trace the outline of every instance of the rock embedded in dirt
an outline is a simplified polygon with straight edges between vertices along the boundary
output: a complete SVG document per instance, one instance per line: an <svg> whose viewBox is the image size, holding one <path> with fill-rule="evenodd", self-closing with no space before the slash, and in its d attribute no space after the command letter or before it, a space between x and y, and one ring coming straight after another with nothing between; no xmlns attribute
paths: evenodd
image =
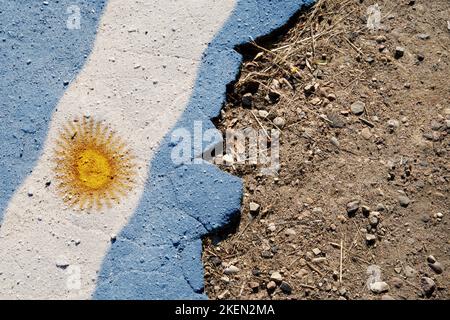
<svg viewBox="0 0 450 320"><path fill-rule="evenodd" d="M366 242L368 245L372 245L376 242L377 238L374 234L367 233L365 237L366 241Z"/></svg>
<svg viewBox="0 0 450 320"><path fill-rule="evenodd" d="M399 59L403 57L405 53L405 48L404 48L400 46L398 46L398 48L397 46L395 50L394 57L395 59Z"/></svg>
<svg viewBox="0 0 450 320"><path fill-rule="evenodd" d="M387 40L386 36L382 35L378 36L377 35L376 42L379 43L383 43L387 41Z"/></svg>
<svg viewBox="0 0 450 320"><path fill-rule="evenodd" d="M370 140L372 136L372 134L369 128L364 128L363 130L362 128L361 135L362 137L367 140Z"/></svg>
<svg viewBox="0 0 450 320"><path fill-rule="evenodd" d="M260 117L264 119L268 117L269 114L270 113L265 110L259 110L258 113Z"/></svg>
<svg viewBox="0 0 450 320"><path fill-rule="evenodd" d="M256 291L257 293L259 289L259 285L260 286L258 282L254 281L252 281L248 283L249 288L255 293Z"/></svg>
<svg viewBox="0 0 450 320"><path fill-rule="evenodd" d="M436 261L437 262L431 263L429 263L429 267L437 274L442 274L443 272L443 268L442 264Z"/></svg>
<svg viewBox="0 0 450 320"><path fill-rule="evenodd" d="M399 203L402 207L408 207L411 201L407 196L402 195L398 197Z"/></svg>
<svg viewBox="0 0 450 320"><path fill-rule="evenodd" d="M390 119L387 123L388 128L390 133L392 133L399 128L400 124L398 120L392 119Z"/></svg>
<svg viewBox="0 0 450 320"><path fill-rule="evenodd" d="M286 294L291 294L292 292L292 288L288 283L283 281L280 286L280 289Z"/></svg>
<svg viewBox="0 0 450 320"><path fill-rule="evenodd" d="M390 282L391 282L394 287L397 288L401 288L403 286L403 282L400 278L396 277L393 277Z"/></svg>
<svg viewBox="0 0 450 320"><path fill-rule="evenodd" d="M287 229L286 229L284 233L285 233L286 236L292 236L296 235L296 231L290 228L289 228Z"/></svg>
<svg viewBox="0 0 450 320"><path fill-rule="evenodd" d="M372 227L376 227L379 223L380 213L376 211L374 211L369 214L369 223Z"/></svg>
<svg viewBox="0 0 450 320"><path fill-rule="evenodd" d="M332 143L335 147L340 148L340 143L338 139L334 136L330 138L331 145Z"/></svg>
<svg viewBox="0 0 450 320"><path fill-rule="evenodd" d="M426 40L430 39L430 35L425 33L420 33L422 34L418 34L417 37L422 40Z"/></svg>
<svg viewBox="0 0 450 320"><path fill-rule="evenodd" d="M347 204L347 211L348 215L352 215L356 214L356 213L359 209L360 201L356 200L352 201Z"/></svg>
<svg viewBox="0 0 450 320"><path fill-rule="evenodd" d="M361 206L361 210L363 215L366 217L368 217L371 211L370 207L366 205L362 205L364 206Z"/></svg>
<svg viewBox="0 0 450 320"><path fill-rule="evenodd" d="M312 251L316 256L321 254L322 252L319 248L315 248L313 249L312 250Z"/></svg>
<svg viewBox="0 0 450 320"><path fill-rule="evenodd" d="M275 282L274 281L270 281L267 285L266 288L270 291L271 291L275 290L277 286Z"/></svg>
<svg viewBox="0 0 450 320"><path fill-rule="evenodd" d="M313 84L308 84L304 87L304 91L306 95L308 95L312 94L315 90L315 85Z"/></svg>
<svg viewBox="0 0 450 320"><path fill-rule="evenodd" d="M278 272L273 272L270 277L270 280L274 281L279 283L283 281L283 279L282 275Z"/></svg>
<svg viewBox="0 0 450 320"><path fill-rule="evenodd" d="M285 126L286 122L284 118L280 117L276 117L273 121L274 124L279 128L283 128Z"/></svg>
<svg viewBox="0 0 450 320"><path fill-rule="evenodd" d="M274 223L270 223L268 227L268 231L272 232L276 231L276 225Z"/></svg>
<svg viewBox="0 0 450 320"><path fill-rule="evenodd" d="M381 282L375 282L371 284L370 285L370 290L374 293L378 294L388 292L389 290L389 285L385 282Z"/></svg>
<svg viewBox="0 0 450 320"><path fill-rule="evenodd" d="M253 106L253 95L251 93L247 93L242 96L242 103L243 107L250 108Z"/></svg>
<svg viewBox="0 0 450 320"><path fill-rule="evenodd" d="M257 215L259 213L260 209L260 205L254 202L250 202L249 206L249 210L252 215Z"/></svg>
<svg viewBox="0 0 450 320"><path fill-rule="evenodd" d="M436 284L435 284L434 280L428 277L422 277L420 282L421 286L422 289L427 297L430 297L434 292L436 288Z"/></svg>
<svg viewBox="0 0 450 320"><path fill-rule="evenodd" d="M213 256L209 258L209 261L216 267L220 266L222 264L222 260L218 257L217 256Z"/></svg>
<svg viewBox="0 0 450 320"><path fill-rule="evenodd" d="M404 267L404 273L407 278L412 278L416 276L417 275L417 271L413 268L412 267L407 265L407 266Z"/></svg>
<svg viewBox="0 0 450 320"><path fill-rule="evenodd" d="M237 274L240 270L240 269L233 265L230 266L224 269L224 274L229 275Z"/></svg>
<svg viewBox="0 0 450 320"><path fill-rule="evenodd" d="M355 115L362 115L360 114L364 113L365 107L365 103L361 101L357 101L351 105L351 112Z"/></svg>

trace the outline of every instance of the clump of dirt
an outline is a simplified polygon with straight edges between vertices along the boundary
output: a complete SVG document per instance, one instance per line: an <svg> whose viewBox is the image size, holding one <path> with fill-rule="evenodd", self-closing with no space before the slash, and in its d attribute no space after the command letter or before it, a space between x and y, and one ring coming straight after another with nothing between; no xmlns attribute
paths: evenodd
<svg viewBox="0 0 450 320"><path fill-rule="evenodd" d="M240 78L231 90L218 125L221 130L245 128L281 130L280 171L276 177L260 174L259 167L244 164L221 167L227 171L244 179L245 187L241 221L234 232L216 235L223 238L217 243L215 236L204 240L205 287L211 299L450 299L450 209L450 102L449 62L450 34L450 3L446 0L421 0L411 1L319 0L315 6L299 17L296 25L272 45L253 43L256 54L243 64ZM376 22L376 2L381 13L381 25L378 30L368 30L367 19Z"/></svg>

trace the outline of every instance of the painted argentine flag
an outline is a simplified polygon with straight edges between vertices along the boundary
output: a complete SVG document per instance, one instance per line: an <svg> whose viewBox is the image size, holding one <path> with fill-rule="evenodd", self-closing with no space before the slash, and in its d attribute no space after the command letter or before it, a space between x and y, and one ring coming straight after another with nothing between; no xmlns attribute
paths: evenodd
<svg viewBox="0 0 450 320"><path fill-rule="evenodd" d="M234 50L235 46L269 33L282 25L309 0L69 0L51 1L0 0L0 299L203 299L203 269L201 261L201 237L224 225L239 212L242 189L240 180L225 174L210 164L176 165L171 159L171 151L176 145L171 139L171 132L178 127L193 131L194 122L202 121L204 131L214 127L209 120L218 115L225 96L226 85L235 79L243 58Z"/></svg>

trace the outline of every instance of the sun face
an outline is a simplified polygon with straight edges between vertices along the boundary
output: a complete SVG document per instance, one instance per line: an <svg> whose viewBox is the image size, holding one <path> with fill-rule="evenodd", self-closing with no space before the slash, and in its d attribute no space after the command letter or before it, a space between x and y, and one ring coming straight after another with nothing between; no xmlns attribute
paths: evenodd
<svg viewBox="0 0 450 320"><path fill-rule="evenodd" d="M119 203L133 187L135 174L134 165L134 158L124 142L110 129L102 123L94 120L84 118L80 120L74 120L65 126L56 142L57 147L55 151L56 165L55 171L58 184L58 191L68 205L82 209L94 209L101 210L104 206L111 207L113 203Z"/></svg>

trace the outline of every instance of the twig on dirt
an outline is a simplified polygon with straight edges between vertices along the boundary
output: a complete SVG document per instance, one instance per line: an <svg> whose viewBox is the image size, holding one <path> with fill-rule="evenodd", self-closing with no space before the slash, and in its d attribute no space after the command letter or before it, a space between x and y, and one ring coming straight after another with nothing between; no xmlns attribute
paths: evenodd
<svg viewBox="0 0 450 320"><path fill-rule="evenodd" d="M320 275L323 276L323 273L315 267L313 266L308 262L306 262L306 265L311 269L316 272Z"/></svg>
<svg viewBox="0 0 450 320"><path fill-rule="evenodd" d="M269 140L270 143L271 139L267 131L259 120L256 116L252 110L250 110L251 113L256 120L259 125L262 129Z"/></svg>

